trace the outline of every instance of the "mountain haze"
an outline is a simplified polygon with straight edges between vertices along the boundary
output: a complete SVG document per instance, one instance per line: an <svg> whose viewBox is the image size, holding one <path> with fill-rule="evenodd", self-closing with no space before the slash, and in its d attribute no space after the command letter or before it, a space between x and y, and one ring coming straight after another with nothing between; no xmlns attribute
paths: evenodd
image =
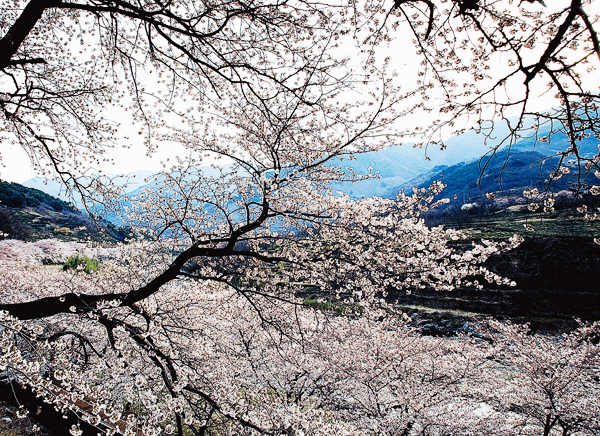
<svg viewBox="0 0 600 436"><path fill-rule="evenodd" d="M483 197L483 194L514 191L519 196L525 188L544 189L545 183L549 181L548 174L556 169L559 159L555 153L568 149L568 142L566 138L557 137L555 141L548 143L537 143L534 148L533 140L519 142L511 147L510 151L505 148L492 155L466 162L461 162L451 166L439 166L400 185L388 189L383 196L390 198L395 196L400 190L411 192L413 187L426 187L436 180L442 180L447 186L442 196L456 196L463 204ZM578 180L578 165L575 159L568 159L562 164L570 169L570 173L551 183L554 192L572 187ZM590 156L598 152L598 141L594 138L587 138L580 142L580 153L584 156ZM585 181L596 185L599 181L590 173Z"/></svg>
<svg viewBox="0 0 600 436"><path fill-rule="evenodd" d="M345 168L350 168L357 173L366 174L371 170L378 178L354 182L334 182L331 190L349 194L353 199L376 196L391 197L396 195L400 189L408 192L413 186L420 187L442 178L448 186L444 195L456 195L465 201L473 196L480 196L482 192L495 192L504 189L516 189L525 186L538 187L542 185L545 177L557 160L551 159L541 166L535 165L548 156L555 156L557 152L566 150L569 146L566 136L554 135L549 142L541 142L536 138L548 133L547 129L541 128L537 136L533 134L533 130L525 131L516 143L503 146L493 154L492 149L510 133L506 124L497 124L493 136L488 136L473 130L447 140L443 150L437 145L431 145L427 148L418 148L411 144L393 146L385 149L333 160L330 164ZM107 176L129 196L136 195L149 181L154 173L150 171L139 170L122 176ZM57 181L35 178L24 182L25 186L39 189L54 196L65 198L65 191ZM597 153L598 148L596 139L588 138L581 141L581 154L588 155ZM216 177L220 171L213 167L201 167L203 174ZM554 186L565 188L568 176ZM75 197L68 199L81 208L80 198ZM111 215L110 220L119 221L116 215Z"/></svg>

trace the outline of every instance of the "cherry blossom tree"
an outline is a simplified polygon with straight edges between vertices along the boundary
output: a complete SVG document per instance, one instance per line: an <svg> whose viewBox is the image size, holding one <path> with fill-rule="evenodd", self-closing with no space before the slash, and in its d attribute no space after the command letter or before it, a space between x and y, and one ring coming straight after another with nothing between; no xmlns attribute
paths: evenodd
<svg viewBox="0 0 600 436"><path fill-rule="evenodd" d="M476 337L426 338L407 326L401 317L373 311L371 304L362 306L360 315L349 306L345 316L311 310L299 304L258 294L251 298L227 285L193 280L169 284L131 309L104 303L91 315L67 314L26 322L2 315L2 369L20 382L31 384L41 397L65 411L71 410L101 430L126 434L171 434L189 427L199 434L483 434L597 434L599 325L583 325L578 331L559 337L528 334L527 328L496 323ZM17 300L36 293L60 295L72 286L84 286L95 293L126 286L122 280L107 281L107 277L39 269L11 272L2 276L3 283L24 292ZM128 259L140 267L130 279L137 280L145 268L148 250L142 249ZM131 272L131 266L112 264L110 268L123 268L122 273ZM98 323L111 327L108 337Z"/></svg>
<svg viewBox="0 0 600 436"><path fill-rule="evenodd" d="M406 351L417 335L402 327L402 318L386 298L388 293L428 286L444 291L480 275L491 281L510 283L480 266L491 255L521 242L517 236L507 243L480 242L463 251L450 246L461 235L441 227L428 228L418 214L433 206L444 185L440 183L393 200L375 199L354 200L331 191L330 183L343 177L357 177L323 163L377 131L371 117L358 134L348 134L362 124L314 124L314 107L298 99L290 112L288 99L269 109L280 117L268 119L262 107L230 94L227 116L218 121L230 126L224 138L179 132L190 151L190 156L156 178L155 183L130 200L129 221L145 240L124 246L122 259L104 263L97 275L33 269L7 269L3 286L5 369L16 381L30 385L40 396L64 411L71 409L98 428L125 433L182 434L187 427L198 433L240 434L302 432L306 434L357 434L432 426L430 420L455 404L450 394L465 372L449 367L459 353L452 344L420 343L426 349ZM395 347L358 369L345 347L359 346L367 353L378 334L390 340L381 345ZM220 168L217 176L205 173L198 165L208 148L228 156L234 163ZM405 364L374 380L368 374L393 363L393 356L406 354ZM307 296L342 313L336 318L305 306ZM431 357L432 366L416 366L423 354ZM408 404L405 400L412 391L422 393ZM448 368L438 381L437 364ZM473 412L465 403L465 417ZM365 409L370 419L359 419Z"/></svg>
<svg viewBox="0 0 600 436"><path fill-rule="evenodd" d="M436 93L441 90L442 111L454 120L431 120L424 142L433 142L432 132L473 113L482 121L519 106L521 121L534 114L537 124L550 120L570 135L572 147L563 155L577 154L577 135L594 132L597 95L587 90L579 72L597 49L597 38L584 5L574 2L567 11L539 15L511 4L470 2L325 3L321 2L136 2L99 0L74 2L33 1L1 3L0 100L3 139L23 145L40 169L48 168L87 198L102 201L107 209L116 197L99 179L85 177L89 161L100 163L108 146L129 146L107 113L128 109L149 152L177 142L187 151L154 178L154 183L128 200L123 214L142 240L122 247L119 259L104 261L98 273L67 272L43 267L2 266L0 305L0 368L10 381L25 384L61 411L70 411L107 434L325 434L467 434L474 429L500 428L508 434L516 428L502 401L486 396L485 385L476 385L493 347L468 336L452 341L423 338L406 326L389 293L427 287L445 291L481 276L491 282L511 284L481 266L490 255L519 244L518 236L502 243L481 240L462 250L452 244L461 234L441 227L428 228L418 216L436 205L442 183L395 198L354 200L330 190L333 181L367 178L334 161L390 145L416 131L397 128L403 118L440 108ZM393 34L400 25L411 27L424 65L415 88L400 86L379 46L394 45ZM531 89L543 77L549 77L564 105L552 114L529 111ZM485 76L489 47L513 63L514 72L503 77ZM568 431L597 431L574 423L571 412L557 410L550 413L550 426L568 424ZM519 101L498 91L520 74L525 88ZM541 56L531 61L522 53L544 39ZM359 47L356 56L345 58L341 43ZM208 157L224 163L207 171ZM563 90L568 80L580 93ZM457 85L462 76L469 75L462 89ZM308 297L321 309L307 307ZM527 372L516 357L515 368Z"/></svg>
<svg viewBox="0 0 600 436"><path fill-rule="evenodd" d="M194 2L62 2L24 1L9 2L1 7L0 69L2 76L2 131L5 139L21 145L42 173L60 176L68 186L76 188L84 198L97 197L102 188L99 180L80 177L93 165L100 165L109 146L131 146L129 138L115 138L117 125L105 112L111 108L132 112L150 154L158 145L170 142L174 121L193 127L200 118L227 106L227 91L250 97L269 115L271 101L284 94L322 110L325 118L332 117L321 106L320 97L333 94L365 76L339 69L345 61L331 55L338 39L348 32L352 6L309 2L219 3L199 5Z"/></svg>
<svg viewBox="0 0 600 436"><path fill-rule="evenodd" d="M495 322L489 324L496 339L492 354L488 383L482 383L481 387L488 390L487 404L493 405L494 410L504 415L509 414L513 415L514 421L513 425L523 429L522 434L550 435L593 434L597 433L600 426L598 405L595 400L598 387L598 365L600 357L597 325L583 325L575 331L555 338L531 334L526 326L508 325ZM505 378L510 378L510 382L506 383Z"/></svg>
<svg viewBox="0 0 600 436"><path fill-rule="evenodd" d="M313 129L310 123L301 136L293 130L303 126L299 111L294 114L297 121L271 135L272 124L251 125L258 120L251 107L231 105L232 120L240 120L234 149L227 140L221 145L209 138L212 148L222 147L237 163L221 169L218 178L201 172L192 157L159 177L154 188L150 187L131 200L129 216L135 232L144 234L144 241L124 246L121 260L106 261L97 274L59 272L42 268L5 270L3 287L5 368L17 381L28 384L46 400L65 410L72 409L96 426L116 426L126 416L120 432L183 433L185 427L205 434L217 428L226 434L280 433L302 430L307 434L371 432L372 428L413 428L438 403L442 409L450 404L449 397L419 400L412 406L395 404L384 377L377 381L360 380L341 348L338 363L328 370L335 357L322 354L343 345L359 344L366 353L371 333L402 325L402 319L386 298L388 292L428 286L446 291L478 274L501 283L509 282L480 266L490 255L519 244L517 236L507 243L481 242L462 252L449 245L461 235L441 227L428 228L418 214L432 206L442 184L391 200L377 199L354 200L330 191L329 183L343 176L339 169L314 163L331 153L331 136L326 128ZM366 408L408 407L407 416L395 416L388 425L374 418L387 419L389 412L375 414L372 423L352 422L361 409L348 406L347 401L365 402ZM341 386L355 377L363 392L376 388L382 392L372 397L351 399ZM309 296L325 306L335 305L343 315L336 320L305 305ZM197 138L190 150L202 155L207 144ZM406 330L398 353L416 339ZM375 370L391 358L383 356L364 368ZM408 374L399 374L396 385L403 385ZM392 316L390 328L380 321ZM421 388L425 398L432 392L425 387ZM431 384L443 387L432 375ZM355 337L354 328L366 331ZM299 147L304 153L289 153Z"/></svg>
<svg viewBox="0 0 600 436"><path fill-rule="evenodd" d="M397 1L394 8L387 12L385 25L396 26L396 16L403 17L413 30L415 45L423 58L420 83L424 109L433 115L428 126L422 129L422 143L443 146L444 129L458 135L472 124L460 122L461 117L469 117L479 131L487 135L492 151L513 143L523 136L535 138L538 142L549 142L556 133L568 135L569 147L562 152L558 170L567 158L577 158L586 171L598 169L598 158L579 154L579 143L583 137L598 136L598 92L593 80L586 80L596 72L600 53L598 34L594 28L597 19L589 2L575 0L551 5L536 1L508 2L456 1L439 3L426 1ZM506 137L495 134L494 124L508 124L510 134ZM555 100L543 100L546 107L541 110L537 101L542 96L554 96ZM543 127L545 133L537 135ZM432 89L440 90L437 95Z"/></svg>
<svg viewBox="0 0 600 436"><path fill-rule="evenodd" d="M386 130L393 144L418 134L420 145L443 145L443 139L473 126L486 134L494 149L518 139L520 135L533 135L545 125L542 142L563 131L571 144L561 155L561 161L575 156L586 170L597 170L597 158L579 155L578 140L588 135L597 135L598 95L594 80L587 80L596 70L600 51L592 5L580 0L545 6L542 2L418 1L326 3L320 2L217 2L200 6L189 2L44 1L7 2L1 6L0 51L2 130L5 139L22 145L40 171L60 176L88 196L100 189L98 182L80 178L82 163L101 162L108 146L129 146L134 139L115 137L117 126L105 108L122 106L133 113L149 153L171 140L170 129L164 127L167 112L184 124L194 124L201 113L211 113L204 105L212 103L222 108L229 105L222 93L226 89L259 99L268 112L270 101L285 92L318 106L320 90L326 93L390 76L380 55L402 58L403 29L409 29L422 67L402 79L405 92L400 99L403 115L416 114L418 122L403 130ZM509 124L510 136L494 138L493 125L501 120ZM557 97L546 101L544 111L535 105L540 95ZM347 53L355 49L351 60L358 68L349 76ZM341 101L363 101L364 96Z"/></svg>

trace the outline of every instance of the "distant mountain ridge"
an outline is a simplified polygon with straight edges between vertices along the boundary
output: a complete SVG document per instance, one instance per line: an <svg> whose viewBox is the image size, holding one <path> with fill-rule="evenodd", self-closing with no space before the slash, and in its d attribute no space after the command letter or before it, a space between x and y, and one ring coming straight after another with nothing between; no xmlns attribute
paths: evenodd
<svg viewBox="0 0 600 436"><path fill-rule="evenodd" d="M410 144L394 146L375 152L369 152L331 161L331 165L352 168L355 172L365 174L371 168L379 177L357 182L334 182L331 190L349 194L353 198L358 198L378 196L387 197L395 196L400 189L407 191L414 186L422 187L434 180L442 178L449 185L444 194L458 196L465 199L481 194L480 189L485 192L495 192L501 189L515 189L522 186L540 186L543 182L543 175L551 170L551 160L541 168L534 169L535 162L569 148L567 136L555 135L546 142L537 139L547 132L542 128L537 135L525 136L509 147L505 146L489 157L491 146L509 134L507 125L497 125L492 138L472 130L462 135L448 139L444 144L444 151L437 146L431 146L427 149L415 147ZM146 185L154 172L141 170L115 178L118 185L123 186L126 195L135 195ZM56 182L35 178L23 184L57 195L62 193L60 185ZM597 141L591 137L582 141L581 154L597 153ZM215 168L203 167L205 174L219 173ZM489 166L482 175L480 168L489 158ZM122 224L114 214L107 217L117 223ZM560 183L566 182L567 176Z"/></svg>
<svg viewBox="0 0 600 436"><path fill-rule="evenodd" d="M537 188L542 190L548 180L548 174L554 171L559 161L555 153L566 149L566 138L560 138L550 144L546 143L539 143L534 148L533 144L519 143L512 146L509 150L505 148L494 155L450 166L443 166L437 167L428 172L398 186L388 189L384 196L390 198L395 197L400 190L411 192L414 187L419 188L429 186L434 180L442 180L447 186L442 195L446 197L456 197L459 202L465 203L482 199L484 194L488 193L521 194L524 188ZM558 179L552 181L552 191L557 191L570 188L574 183L578 182L578 163L573 159L568 159L562 163L571 171ZM598 141L590 137L580 142L580 154L590 156L598 152ZM593 175L589 174L587 182L592 184L600 182Z"/></svg>
<svg viewBox="0 0 600 436"><path fill-rule="evenodd" d="M473 131L469 131L462 135L448 139L444 144L444 150L435 145L431 145L427 148L420 148L410 144L394 146L378 151L355 155L353 161L340 161L333 160L332 163L341 167L351 167L355 172L366 174L372 165L373 172L378 174L379 178L357 182L344 182L332 184L332 190L346 193L355 198L378 196L385 196L391 187L399 186L440 166L449 166L479 158L490 150L484 136ZM498 136L508 133L508 129L499 129Z"/></svg>
<svg viewBox="0 0 600 436"><path fill-rule="evenodd" d="M446 167L480 161L484 162L503 138L509 136L510 132L508 125L499 123L494 126L493 137L472 130L444 141L444 149L434 143L425 148L415 147L411 144L393 146L383 150L355 155L353 161L331 162L343 168L348 165L356 172L366 174L372 165L373 171L378 174L379 178L352 183L348 182L334 183L332 187L334 191L341 191L355 198L378 196L389 196L393 190L436 172L436 168ZM542 127L535 135L533 129L522 132L522 137L512 144L501 145L494 155L529 151L539 153L540 158L556 155L557 152L567 150L570 146L568 139L565 135L557 134L543 142L538 139L548 134L549 127ZM581 153L588 155L598 153L597 141L593 138L588 138L582 141Z"/></svg>
<svg viewBox="0 0 600 436"><path fill-rule="evenodd" d="M450 166L465 161L469 161L480 157L490 150L489 139L483 135L471 130L459 136L450 138L445 141L445 149L441 150L437 145L431 145L427 148L416 147L412 144L397 145L375 152L362 153L354 155L351 161L345 156L343 160L333 159L330 164L342 167L351 167L356 173L366 174L373 163L373 171L377 173L380 178L355 182L339 182L332 185L333 190L350 194L354 198L358 198L384 195L391 187L398 186L420 175L432 170L435 166L444 165ZM117 184L125 187L126 193L130 194L143 186L143 181L155 173L151 171L140 170L116 177ZM22 185L42 190L54 196L65 197L65 189L58 182L37 177L26 181ZM508 133L508 127L498 124L495 134L499 139ZM208 175L216 170L208 167L202 167ZM73 197L72 202L80 206L80 199Z"/></svg>
<svg viewBox="0 0 600 436"><path fill-rule="evenodd" d="M148 178L155 174L155 172L146 170L133 171L122 176L107 176L103 178L107 179L110 178L115 185L123 187L125 194L128 194L146 184ZM54 197L60 197L67 198L67 193L63 184L54 179L49 179L42 177L34 177L23 182L22 185L29 188L40 190ZM79 208L82 208L82 202L77 193L73 193L73 197L68 199Z"/></svg>

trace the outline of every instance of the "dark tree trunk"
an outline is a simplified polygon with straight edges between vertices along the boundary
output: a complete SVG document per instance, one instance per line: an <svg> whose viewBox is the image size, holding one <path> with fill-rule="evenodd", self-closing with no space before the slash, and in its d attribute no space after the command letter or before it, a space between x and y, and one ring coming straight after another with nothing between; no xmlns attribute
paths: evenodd
<svg viewBox="0 0 600 436"><path fill-rule="evenodd" d="M19 17L4 36L0 40L0 71L12 64L28 63L23 59L13 61L13 56L15 55L22 43L32 30L36 24L41 18L46 9L59 3L54 0L31 0L24 9ZM40 63L40 59L36 59L31 61Z"/></svg>

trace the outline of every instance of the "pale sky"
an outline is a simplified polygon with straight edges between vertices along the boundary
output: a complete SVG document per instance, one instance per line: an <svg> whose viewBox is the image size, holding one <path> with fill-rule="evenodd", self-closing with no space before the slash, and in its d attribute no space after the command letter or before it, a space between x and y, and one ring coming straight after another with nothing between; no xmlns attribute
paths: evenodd
<svg viewBox="0 0 600 436"><path fill-rule="evenodd" d="M108 156L114 160L115 165L108 165L102 168L103 173L117 174L141 170L159 171L161 167L161 161L186 153L183 147L172 145L163 147L151 157L147 156L144 146L134 144L131 149L117 148L110 151ZM387 50L392 52L387 54L391 57L393 67L399 74L399 79L408 84L416 80L416 71L420 58L416 56L413 45L407 43L411 37L408 26L404 25L397 30L396 38ZM17 146L2 150L0 165L0 179L21 183L35 176L26 153ZM138 128L130 121L126 119L126 113L122 112L114 114L107 114L107 118L120 120L121 124L119 137L141 138L137 133ZM543 89L537 91L536 103L537 109L546 109L557 103L551 96L543 94ZM501 72L504 67L502 59L498 58L492 66L492 71ZM548 6L562 7L567 0L555 2L546 0ZM600 0L595 0L592 4L593 12L597 13L600 8ZM589 79L600 84L600 76L596 74ZM406 119L406 123L416 123L414 119ZM536 3L530 7L544 9Z"/></svg>

